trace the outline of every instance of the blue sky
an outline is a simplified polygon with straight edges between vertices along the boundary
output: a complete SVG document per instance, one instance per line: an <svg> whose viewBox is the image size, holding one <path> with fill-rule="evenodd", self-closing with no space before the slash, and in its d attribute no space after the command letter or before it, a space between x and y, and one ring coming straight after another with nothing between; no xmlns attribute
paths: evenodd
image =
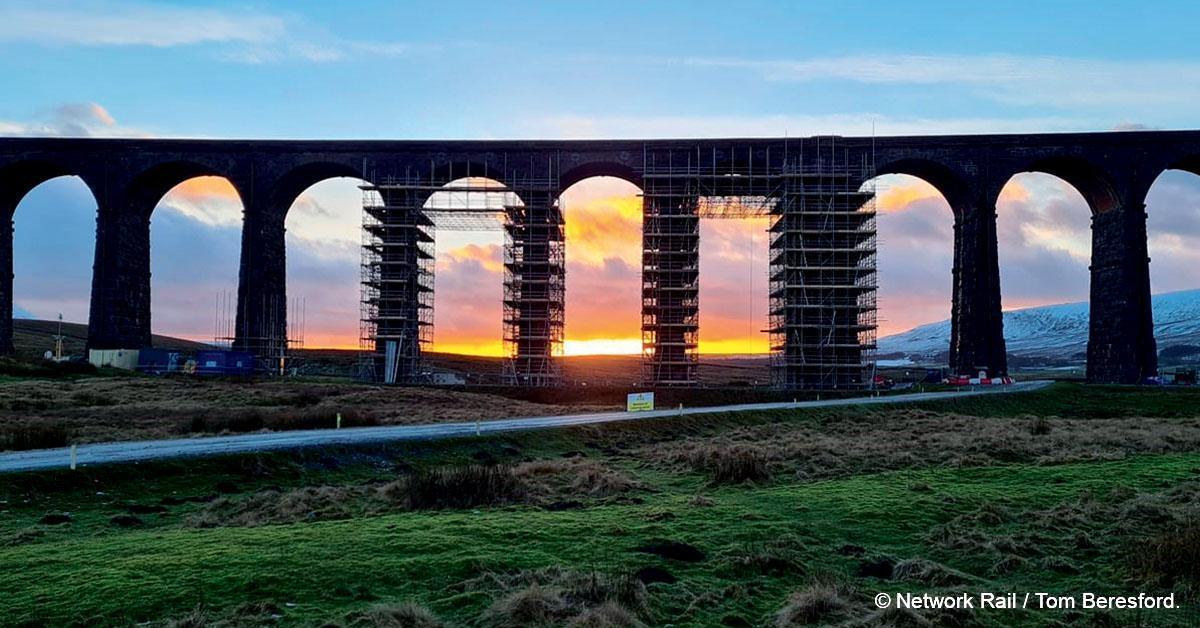
<svg viewBox="0 0 1200 628"><path fill-rule="evenodd" d="M912 2L646 2L642 3L496 2L0 2L0 135L309 138L446 138L756 136L844 134L969 133L1199 127L1200 60L1195 47L1200 4L1185 2ZM152 223L156 331L199 337L211 335L213 293L236 289L238 203L209 184L165 198ZM1001 205L1001 258L1006 307L1087 298L1087 214L1075 192L1054 178L1023 174ZM25 199L17 213L17 304L36 316L86 316L94 203L78 183L56 179ZM949 216L941 200L912 180L885 180L890 209L881 220L882 315L894 329L946 317L949 291ZM312 189L289 222L290 291L308 296L311 325L355 327L358 191L343 180ZM1196 262L1200 184L1195 176L1170 173L1152 191L1150 206L1155 291L1186 288ZM478 277L499 252L495 237L460 234L441 238L439 311L465 310ZM728 276L712 278L708 311L731 316L741 310L738 290L754 262L737 258ZM630 194L618 185L596 182L572 193L586 206ZM499 308L439 323L447 331L498 316ZM613 278L630 276L632 261L614 257L580 276L605 267ZM736 243L743 234L716 229L710 239ZM196 272L195 256L209 260Z"/></svg>
<svg viewBox="0 0 1200 628"><path fill-rule="evenodd" d="M0 119L21 124L46 120L60 103L98 102L128 129L162 135L260 137L499 137L561 135L620 135L626 130L704 134L716 129L764 135L868 131L873 118L880 133L915 130L1104 129L1131 124L1176 128L1188 126L1200 88L1200 62L1195 57L1195 28L1200 12L1196 3L1043 2L1003 3L922 2L901 8L893 3L775 2L521 3L327 2L187 3L42 2L0 4L0 73L6 88ZM708 120L708 129L685 124L689 120Z"/></svg>

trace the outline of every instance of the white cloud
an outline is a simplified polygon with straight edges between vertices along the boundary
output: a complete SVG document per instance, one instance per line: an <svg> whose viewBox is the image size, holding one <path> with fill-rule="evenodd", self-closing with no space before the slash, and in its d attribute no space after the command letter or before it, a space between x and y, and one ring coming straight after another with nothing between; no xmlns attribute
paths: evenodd
<svg viewBox="0 0 1200 628"><path fill-rule="evenodd" d="M792 82L839 80L873 84L954 85L966 87L974 94L1011 105L1049 105L1065 107L1089 107L1121 105L1192 104L1200 97L1200 63L1189 61L1128 61L1048 56L1014 55L946 55L872 54L795 60L759 60L728 58L688 58L667 60L672 64L706 68L725 68L754 71L767 81Z"/></svg>
<svg viewBox="0 0 1200 628"><path fill-rule="evenodd" d="M317 63L331 63L364 56L397 56L407 54L420 47L400 42L346 40L332 35L297 18L246 10L192 8L138 3L117 3L103 0L76 4L51 2L42 6L26 7L0 1L0 42L23 42L47 45L96 46L144 46L160 48L203 44L216 45L216 58L229 62L255 65L295 60Z"/></svg>
<svg viewBox="0 0 1200 628"><path fill-rule="evenodd" d="M88 3L80 5L50 3L46 5L32 7L9 4L0 5L0 41L20 41L55 44L99 46L142 46L165 47L212 42L264 42L279 38L286 30L284 20L279 17L251 12L230 12L207 9L139 4Z"/></svg>
<svg viewBox="0 0 1200 628"><path fill-rule="evenodd" d="M0 136L96 137L148 137L152 135L147 131L118 124L114 117L101 105L91 102L64 103L50 110L41 112L37 115L35 120L26 122L0 120Z"/></svg>
<svg viewBox="0 0 1200 628"><path fill-rule="evenodd" d="M822 134L869 136L873 130L879 136L902 135L1005 133L1093 130L1108 125L1071 118L1052 117L1022 118L899 118L871 113L851 114L801 115L657 116L636 117L567 115L546 117L527 121L519 128L519 134L577 139L644 138L756 137L807 136Z"/></svg>

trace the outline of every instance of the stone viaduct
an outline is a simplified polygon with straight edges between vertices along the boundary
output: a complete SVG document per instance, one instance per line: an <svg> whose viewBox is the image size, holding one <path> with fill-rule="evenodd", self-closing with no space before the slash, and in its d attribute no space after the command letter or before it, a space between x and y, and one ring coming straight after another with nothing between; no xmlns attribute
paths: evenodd
<svg viewBox="0 0 1200 628"><path fill-rule="evenodd" d="M953 281L951 367L962 373L983 368L997 374L1006 372L996 231L996 202L1002 186L1018 172L1045 172L1067 181L1087 200L1093 214L1088 379L1097 382L1137 382L1156 372L1157 361L1150 302L1145 197L1153 181L1167 168L1200 173L1200 131L1143 131L1105 133L763 139L550 141L319 141L17 138L0 140L0 351L12 351L12 216L20 200L34 187L55 176L78 175L91 190L98 204L88 343L91 348L135 348L150 345L150 214L163 196L176 185L197 175L226 177L240 194L244 209L236 327L239 338L285 328L285 216L298 195L313 184L332 177L378 178L415 173L437 184L465 175L505 179L554 158L559 190L591 176L617 176L645 188L649 154L695 157L694 166L729 184L727 193L746 193L733 182L753 179L756 169L776 170L790 158L806 164L832 146L849 161L871 159L874 174L903 173L926 180L945 196L954 214ZM274 312L251 304L273 304Z"/></svg>

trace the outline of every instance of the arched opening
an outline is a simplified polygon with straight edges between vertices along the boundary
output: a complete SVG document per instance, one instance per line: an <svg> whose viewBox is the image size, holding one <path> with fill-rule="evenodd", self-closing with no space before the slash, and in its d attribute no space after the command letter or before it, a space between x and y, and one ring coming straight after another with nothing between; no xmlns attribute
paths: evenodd
<svg viewBox="0 0 1200 628"><path fill-rule="evenodd" d="M569 356L610 355L640 356L642 349L641 319L642 209L641 189L627 180L611 176L593 176L581 179L563 190L560 198L566 229L567 292L565 353ZM630 361L630 374L640 374L638 363Z"/></svg>
<svg viewBox="0 0 1200 628"><path fill-rule="evenodd" d="M313 351L324 350L329 363L340 365L339 374L350 375L353 371L356 351L359 347L361 246L362 228L363 180L353 177L335 176L321 179L300 189L289 207L284 223L286 235L286 256L287 332L289 347L304 350L304 354L314 357Z"/></svg>
<svg viewBox="0 0 1200 628"><path fill-rule="evenodd" d="M1089 332L1089 298L1092 243L1091 216L1102 207L1111 208L1111 200L1101 184L1087 186L1093 198L1089 201L1083 190L1059 175L1046 172L1024 172L1015 175L1006 182L997 199L997 235L1001 288L1004 306L1004 333L1008 353L1016 359L1009 363L1012 370L1049 367L1061 369L1063 373L1081 375L1086 361ZM1071 171L1057 170L1068 177Z"/></svg>
<svg viewBox="0 0 1200 628"><path fill-rule="evenodd" d="M1194 368L1200 364L1200 331L1196 326L1196 311L1200 304L1200 284L1196 271L1200 266L1200 164L1198 159L1189 164L1186 160L1158 176L1151 186L1145 200L1147 216L1148 252L1153 262L1149 267L1152 292L1152 306L1160 369L1167 380L1174 380L1179 368Z"/></svg>
<svg viewBox="0 0 1200 628"><path fill-rule="evenodd" d="M877 364L879 369L915 366L946 366L951 339L952 273L954 261L954 215L950 204L939 188L922 178L908 174L887 174L868 181L863 187L874 187L878 220L878 338Z"/></svg>
<svg viewBox="0 0 1200 628"><path fill-rule="evenodd" d="M726 359L756 357L764 364L770 345L766 332L769 305L768 288L769 245L768 230L772 221L768 214L756 207L746 207L744 211L718 211L719 217L705 218L708 213L703 206L700 227L699 322L700 326L699 351L705 360L722 356ZM745 377L734 377L738 382L756 385L766 383L767 373L748 372Z"/></svg>
<svg viewBox="0 0 1200 628"><path fill-rule="evenodd" d="M232 330L222 324L235 306L243 211L242 199L229 179L217 176L198 176L187 179L171 188L157 202L150 221L151 323L155 347L171 347L173 339L222 344L229 342Z"/></svg>
<svg viewBox="0 0 1200 628"><path fill-rule="evenodd" d="M57 176L39 183L20 198L13 216L13 299L14 348L17 356L28 358L38 358L55 349L58 316L63 316L64 356L82 356L86 343L92 279L97 202L88 185L77 176Z"/></svg>
<svg viewBox="0 0 1200 628"><path fill-rule="evenodd" d="M423 205L434 226L434 243L435 259L432 351L436 354L455 354L499 358L507 358L509 350L504 343L504 288L505 234L503 229L506 209L520 204L521 200L500 181L484 176L482 169L473 174L446 182L441 191L434 192ZM432 355L429 359L434 366L448 367L448 356ZM464 379L470 379L474 374L462 372ZM468 168L456 168L455 172L467 172Z"/></svg>

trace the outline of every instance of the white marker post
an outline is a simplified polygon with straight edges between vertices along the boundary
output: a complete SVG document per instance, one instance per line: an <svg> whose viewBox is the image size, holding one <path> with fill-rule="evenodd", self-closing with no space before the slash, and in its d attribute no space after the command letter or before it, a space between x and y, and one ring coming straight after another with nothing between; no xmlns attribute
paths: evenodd
<svg viewBox="0 0 1200 628"><path fill-rule="evenodd" d="M336 414L336 429L341 429L342 420L342 416L340 412Z"/></svg>
<svg viewBox="0 0 1200 628"><path fill-rule="evenodd" d="M72 444L70 450L70 470L76 470L77 464L77 444Z"/></svg>

